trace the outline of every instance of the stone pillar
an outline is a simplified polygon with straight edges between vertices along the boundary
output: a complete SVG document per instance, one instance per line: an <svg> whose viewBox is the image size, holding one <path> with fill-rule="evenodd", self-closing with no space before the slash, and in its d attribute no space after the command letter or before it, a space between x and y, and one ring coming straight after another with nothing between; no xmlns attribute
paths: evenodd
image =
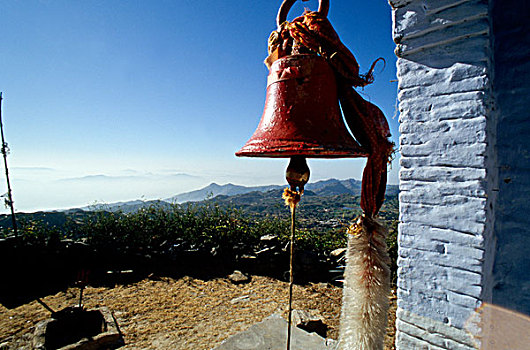
<svg viewBox="0 0 530 350"><path fill-rule="evenodd" d="M490 302L492 298L495 212L497 175L495 142L496 118L493 108L490 7L485 0L391 0L393 15L399 83L400 139L401 165L400 176L400 219L399 230L397 344L398 349L473 349L477 345L465 329L466 322L484 301Z"/></svg>
<svg viewBox="0 0 530 350"><path fill-rule="evenodd" d="M517 0L389 0L393 10L393 32L398 60L401 168L400 173L400 211L398 265L398 301L396 345L398 349L489 349L512 348L511 343L528 345L526 330L517 327L527 327L530 303L530 109L527 104L530 93L530 2ZM480 334L480 320L475 310L487 304L494 304L489 310L500 310L514 319L519 316L520 323L496 322L496 318L485 312L482 322L489 322ZM485 336L480 340L474 339L472 334Z"/></svg>

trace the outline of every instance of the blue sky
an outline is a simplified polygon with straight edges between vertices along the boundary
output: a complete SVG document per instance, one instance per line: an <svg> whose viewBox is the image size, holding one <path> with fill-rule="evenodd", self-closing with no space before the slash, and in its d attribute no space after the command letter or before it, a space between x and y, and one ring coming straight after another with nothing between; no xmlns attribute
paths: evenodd
<svg viewBox="0 0 530 350"><path fill-rule="evenodd" d="M249 1L158 0L154 1L72 1L54 0L28 1L0 0L0 31L2 38L0 49L0 90L4 94L3 115L6 138L11 150L9 162L16 209L23 211L81 206L97 202L165 198L204 186L211 182L253 185L284 183L285 159L237 159L234 154L254 132L263 111L267 70L263 63L267 53L267 38L275 27L275 19L281 0ZM372 61L381 56L387 60L385 69L377 68L375 83L360 91L365 98L378 105L388 118L395 143L398 136L394 44L391 38L391 10L386 0L359 1L331 0L329 18L343 41L360 62L361 72L367 71ZM329 178L360 178L365 159L309 160L313 181ZM289 20L302 13L304 7L316 9L318 1L298 2L291 10ZM389 175L389 183L397 183L397 162ZM5 192L5 179L2 175L0 191Z"/></svg>

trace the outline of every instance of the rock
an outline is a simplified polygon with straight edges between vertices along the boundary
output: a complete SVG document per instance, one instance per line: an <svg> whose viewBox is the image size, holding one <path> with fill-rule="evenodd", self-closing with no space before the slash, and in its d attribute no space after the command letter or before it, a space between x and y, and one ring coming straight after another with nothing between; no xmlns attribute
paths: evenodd
<svg viewBox="0 0 530 350"><path fill-rule="evenodd" d="M330 287L331 285L329 283L325 282L320 282L312 284L314 288L319 289L326 289Z"/></svg>
<svg viewBox="0 0 530 350"><path fill-rule="evenodd" d="M31 345L31 349L37 349L55 348L59 347L63 350L94 350L116 348L124 344L124 340L118 328L117 322L108 308L103 307L90 310L85 310L74 308L67 308L55 313L55 318L51 318L38 323L33 334L27 341ZM18 346L17 349L23 349Z"/></svg>
<svg viewBox="0 0 530 350"><path fill-rule="evenodd" d="M314 309L309 310L293 310L293 325L306 331L311 333L313 332L325 338L327 332L328 326L324 323L323 318L320 314L318 310Z"/></svg>
<svg viewBox="0 0 530 350"><path fill-rule="evenodd" d="M150 280L155 281L161 281L162 279L161 277L153 273L151 273L146 277Z"/></svg>
<svg viewBox="0 0 530 350"><path fill-rule="evenodd" d="M314 252L307 250L299 250L301 251L297 251L295 255L296 263L301 267L312 270L320 261L318 254Z"/></svg>
<svg viewBox="0 0 530 350"><path fill-rule="evenodd" d="M31 342L32 346L32 348L36 349L40 349L45 348L46 331L50 323L54 322L54 320L50 318L42 321L37 324L35 328L34 335Z"/></svg>
<svg viewBox="0 0 530 350"><path fill-rule="evenodd" d="M244 295L239 297L234 298L231 300L230 301L231 304L235 304L241 302L246 302L250 300L250 296L248 295Z"/></svg>
<svg viewBox="0 0 530 350"><path fill-rule="evenodd" d="M260 241L263 242L272 242L277 240L279 238L275 235L270 235L264 235L260 237Z"/></svg>
<svg viewBox="0 0 530 350"><path fill-rule="evenodd" d="M257 259L257 256L253 255L243 254L240 258L240 259L245 260L252 260Z"/></svg>
<svg viewBox="0 0 530 350"><path fill-rule="evenodd" d="M259 256L263 256L265 254L263 253L272 252L272 251L273 248L269 247L265 247L267 248L264 248L260 250L255 252L255 255L259 257Z"/></svg>
<svg viewBox="0 0 530 350"><path fill-rule="evenodd" d="M225 340L217 347L213 350L233 350L250 349L257 350L280 349L285 349L286 345L287 327L287 321L277 315L273 315L245 330ZM291 350L318 350L335 349L336 344L329 342L325 339L314 333L308 333L296 327L292 327Z"/></svg>
<svg viewBox="0 0 530 350"><path fill-rule="evenodd" d="M228 276L228 278L232 283L237 284L247 283L251 281L250 277L244 274L240 271L239 270L235 270L233 273Z"/></svg>
<svg viewBox="0 0 530 350"><path fill-rule="evenodd" d="M347 249L348 248L339 248L334 250L330 253L330 255L331 257L337 259L341 258L346 253Z"/></svg>

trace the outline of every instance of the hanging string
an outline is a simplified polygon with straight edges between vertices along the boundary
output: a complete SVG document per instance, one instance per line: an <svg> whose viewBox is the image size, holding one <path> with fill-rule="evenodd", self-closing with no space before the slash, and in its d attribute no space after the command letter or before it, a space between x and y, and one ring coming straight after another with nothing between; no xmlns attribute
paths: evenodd
<svg viewBox="0 0 530 350"><path fill-rule="evenodd" d="M293 269L294 265L293 260L294 254L295 232L295 219L296 207L301 197L302 193L298 191L294 191L288 188L287 187L282 195L286 205L290 207L291 213L291 223L290 246L290 259L289 282L289 292L288 315L287 344L287 350L290 350L291 336L292 314L293 288L294 284L294 278Z"/></svg>
<svg viewBox="0 0 530 350"><path fill-rule="evenodd" d="M288 325L287 346L287 350L291 349L290 348L291 331L292 317L292 311L293 289L293 265L294 245L295 223L295 216L296 206L293 206L291 210L291 225L290 248L290 269L289 276L290 274L289 287L289 293L288 316Z"/></svg>

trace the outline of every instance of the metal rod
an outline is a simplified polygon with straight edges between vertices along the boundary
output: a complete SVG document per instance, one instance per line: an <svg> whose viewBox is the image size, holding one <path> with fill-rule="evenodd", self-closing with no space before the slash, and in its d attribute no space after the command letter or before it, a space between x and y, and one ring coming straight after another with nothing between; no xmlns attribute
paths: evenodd
<svg viewBox="0 0 530 350"><path fill-rule="evenodd" d="M82 308L83 304L82 305L83 294L84 286L81 286L80 288L79 303L79 308Z"/></svg>
<svg viewBox="0 0 530 350"><path fill-rule="evenodd" d="M2 146L1 147L1 152L3 155L7 185L7 197L8 195L7 201L9 205L11 210L11 214L13 229L15 236L18 236L18 232L15 214L14 205L11 188L8 169L7 160L8 146L5 141L3 129L2 114L1 101L2 103L2 92L0 92L0 130Z"/></svg>
<svg viewBox="0 0 530 350"><path fill-rule="evenodd" d="M37 298L36 301L41 304L44 308L53 314L56 312L52 309L45 303L39 298Z"/></svg>
<svg viewBox="0 0 530 350"><path fill-rule="evenodd" d="M290 350L291 338L292 314L293 287L294 283L293 272L293 265L294 247L295 239L294 241L295 233L295 218L296 204L291 206L291 224L290 247L290 269L289 273L290 277L289 288L289 294L288 315L288 319L287 342L287 350Z"/></svg>
<svg viewBox="0 0 530 350"><path fill-rule="evenodd" d="M278 30L281 30L281 24L286 21L289 11L296 1L297 0L284 0L278 12L277 17L277 24ZM329 0L319 0L319 4L318 11L322 16L327 16L329 11ZM310 0L301 0L305 2Z"/></svg>

